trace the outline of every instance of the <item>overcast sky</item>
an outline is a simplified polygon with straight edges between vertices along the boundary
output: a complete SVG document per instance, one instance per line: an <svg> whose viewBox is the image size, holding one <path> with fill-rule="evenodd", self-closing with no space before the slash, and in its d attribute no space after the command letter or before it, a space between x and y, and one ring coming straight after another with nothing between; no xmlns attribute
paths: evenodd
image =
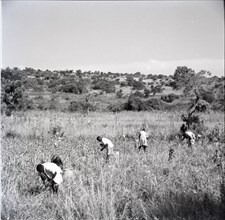
<svg viewBox="0 0 225 220"><path fill-rule="evenodd" d="M177 66L185 65L197 71L202 69L211 71L213 75L224 75L224 8L223 1L192 1L82 1L2 1L2 67L30 67L43 70L47 69L54 70L71 69L75 70L80 69L84 71L89 70L93 71L98 70L106 72L124 72L134 73L138 71L147 74L173 74Z"/></svg>

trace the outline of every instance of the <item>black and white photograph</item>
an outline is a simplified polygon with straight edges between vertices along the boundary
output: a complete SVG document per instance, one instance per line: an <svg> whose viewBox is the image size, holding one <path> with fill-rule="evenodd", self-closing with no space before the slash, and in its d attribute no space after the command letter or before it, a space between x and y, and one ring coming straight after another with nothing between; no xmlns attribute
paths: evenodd
<svg viewBox="0 0 225 220"><path fill-rule="evenodd" d="M1 220L221 220L225 219L225 144L224 121L225 90L224 65L224 0L179 0L119 1L13 0L2 0L0 5L1 17L0 45L1 83L1 158L0 165L1 177L0 206Z"/></svg>

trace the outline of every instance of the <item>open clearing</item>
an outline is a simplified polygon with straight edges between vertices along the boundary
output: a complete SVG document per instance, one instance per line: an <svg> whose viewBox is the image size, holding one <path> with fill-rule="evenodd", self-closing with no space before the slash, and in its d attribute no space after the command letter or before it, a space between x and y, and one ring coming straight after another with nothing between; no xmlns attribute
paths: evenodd
<svg viewBox="0 0 225 220"><path fill-rule="evenodd" d="M30 219L41 220L46 219L50 220L75 219L223 219L221 205L223 198L221 186L221 174L217 166L211 160L218 143L208 143L204 140L197 142L193 149L189 149L185 141L180 143L176 140L168 142L168 136L179 131L182 122L180 118L182 112L148 112L92 113L85 117L77 113L59 113L51 111L32 111L23 114L19 113L11 117L2 117L2 141L1 145L2 161L1 179L2 193L2 203L1 207L2 219ZM52 155L60 155L64 163L64 167L73 171L73 176L67 178L59 188L58 196L54 195L49 191L41 191L42 183L36 172L36 165L42 161L49 161ZM97 135L105 136L111 139L120 153L119 159L112 158L109 165L104 165L104 152L100 152L100 147L96 140ZM149 147L146 154L137 151L135 147L135 139L139 130L145 124L149 135ZM223 113L211 113L202 115L209 130L216 125L223 129ZM59 143L58 147L54 147L54 139L49 132L52 128L59 126L65 133L64 139ZM171 147L175 148L175 158L168 163L168 151ZM120 138L124 133L128 137L125 139Z"/></svg>

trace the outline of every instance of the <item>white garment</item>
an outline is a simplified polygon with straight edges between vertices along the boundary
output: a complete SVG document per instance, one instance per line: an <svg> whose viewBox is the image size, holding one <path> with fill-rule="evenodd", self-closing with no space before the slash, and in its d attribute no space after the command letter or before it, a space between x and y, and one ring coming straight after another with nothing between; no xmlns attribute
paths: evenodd
<svg viewBox="0 0 225 220"><path fill-rule="evenodd" d="M192 139L195 139L195 134L191 131L187 131L184 133Z"/></svg>
<svg viewBox="0 0 225 220"><path fill-rule="evenodd" d="M139 142L140 146L144 146L142 145L147 146L148 146L147 139L147 133L146 132L142 130L142 131L139 132Z"/></svg>
<svg viewBox="0 0 225 220"><path fill-rule="evenodd" d="M44 171L47 176L48 176L51 180L53 176L56 172L56 175L53 179L54 182L58 184L59 184L63 182L62 174L63 172L61 168L54 163L50 162L47 162L42 164L44 167Z"/></svg>
<svg viewBox="0 0 225 220"><path fill-rule="evenodd" d="M196 138L194 133L191 131L186 131L185 133L190 139L191 146L192 145L194 145L195 141Z"/></svg>
<svg viewBox="0 0 225 220"><path fill-rule="evenodd" d="M113 150L114 145L113 144L108 138L102 138L102 142L105 146L107 144L108 151L108 155L110 155L114 153Z"/></svg>

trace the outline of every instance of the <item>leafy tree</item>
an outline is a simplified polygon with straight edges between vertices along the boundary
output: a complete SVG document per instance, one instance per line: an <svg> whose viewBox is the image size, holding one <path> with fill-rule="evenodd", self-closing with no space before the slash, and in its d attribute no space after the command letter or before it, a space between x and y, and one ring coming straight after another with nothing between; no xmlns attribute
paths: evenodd
<svg viewBox="0 0 225 220"><path fill-rule="evenodd" d="M147 79L152 79L153 77L153 75L152 74L148 74L147 77Z"/></svg>
<svg viewBox="0 0 225 220"><path fill-rule="evenodd" d="M203 100L201 100L199 96L196 96L196 97L193 103L192 102L190 107L189 107L186 115L182 114L181 119L185 122L188 129L191 129L196 130L201 124L201 127L203 122L200 120L199 115L195 114L198 113L205 112L209 110L210 108L210 104L207 102Z"/></svg>
<svg viewBox="0 0 225 220"><path fill-rule="evenodd" d="M225 87L224 78L223 81L216 83L213 89L214 93L215 99L213 102L213 105L214 109L219 110L224 110L225 102Z"/></svg>
<svg viewBox="0 0 225 220"><path fill-rule="evenodd" d="M154 97L156 94L157 93L162 93L163 90L162 85L158 85L154 86L152 84L151 89L151 91L153 94Z"/></svg>
<svg viewBox="0 0 225 220"><path fill-rule="evenodd" d="M152 91L146 88L144 90L144 97L147 98L148 98L151 92Z"/></svg>
<svg viewBox="0 0 225 220"><path fill-rule="evenodd" d="M178 66L176 70L175 71L173 79L174 78L175 85L175 89L180 89L186 85L186 83L190 81L190 80L195 74L194 70L191 69L185 66Z"/></svg>
<svg viewBox="0 0 225 220"><path fill-rule="evenodd" d="M206 76L212 74L208 71L202 70L200 72L196 73L191 69L186 67L187 66L183 66L181 67L177 67L176 71L175 69L174 78L173 76L175 84L174 88L176 89L179 89L184 88L184 90L183 91L185 96L189 95L192 93L198 93L199 88L204 84L207 84L207 80L208 81Z"/></svg>
<svg viewBox="0 0 225 220"><path fill-rule="evenodd" d="M133 83L133 88L131 89L136 90L141 90L145 88L145 86L142 81L138 81L134 80Z"/></svg>
<svg viewBox="0 0 225 220"><path fill-rule="evenodd" d="M127 75L126 79L128 86L133 86L134 81L135 81L132 75Z"/></svg>
<svg viewBox="0 0 225 220"><path fill-rule="evenodd" d="M76 75L80 78L82 78L84 74L83 74L81 70L76 70Z"/></svg>
<svg viewBox="0 0 225 220"><path fill-rule="evenodd" d="M98 90L97 89L107 92L105 93L114 93L116 89L115 84L113 82L103 79L99 80L97 80L93 82L94 86L93 87L94 90Z"/></svg>
<svg viewBox="0 0 225 220"><path fill-rule="evenodd" d="M141 73L139 72L137 72L133 75L136 77L140 77L141 75Z"/></svg>
<svg viewBox="0 0 225 220"><path fill-rule="evenodd" d="M213 92L213 88L209 88L201 86L200 86L198 90L198 92L201 97L201 99L205 100L206 101L211 104L215 99L215 96Z"/></svg>
<svg viewBox="0 0 225 220"><path fill-rule="evenodd" d="M1 83L2 89L1 87L2 92L1 97L2 107L5 107L5 112L10 116L12 111L17 110L25 110L32 107L32 103L28 101L27 97L24 96L24 88L22 82L22 73L19 68L10 69L9 67L5 69L2 69L1 73L2 73Z"/></svg>
<svg viewBox="0 0 225 220"><path fill-rule="evenodd" d="M77 82L76 81L76 85L80 94L87 93L88 91L87 86L87 82L85 80L81 79Z"/></svg>

